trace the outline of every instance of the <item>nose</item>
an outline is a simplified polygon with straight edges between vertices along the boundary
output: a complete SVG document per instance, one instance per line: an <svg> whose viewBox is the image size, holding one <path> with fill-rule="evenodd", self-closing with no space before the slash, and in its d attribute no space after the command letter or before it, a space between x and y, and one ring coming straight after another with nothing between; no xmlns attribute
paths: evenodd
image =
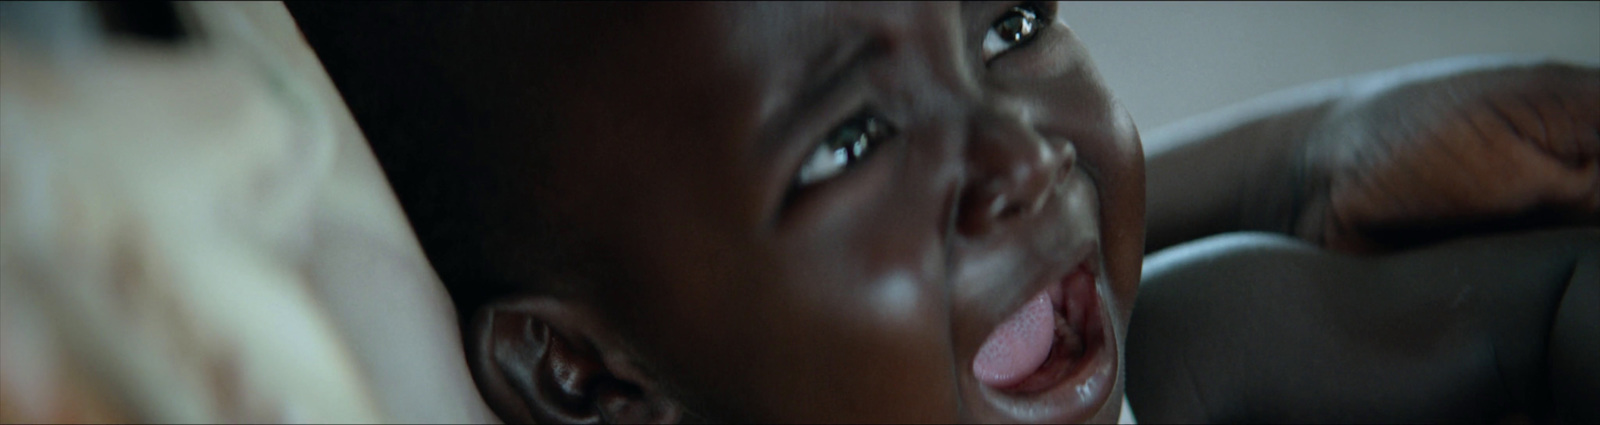
<svg viewBox="0 0 1600 425"><path fill-rule="evenodd" d="M1038 214L1053 196L1054 186L1070 172L1076 160L1075 147L1068 141L1055 147L1019 113L989 108L973 114L969 139L965 152L970 174L963 191L957 223L958 231L969 237L981 236L1006 223Z"/></svg>

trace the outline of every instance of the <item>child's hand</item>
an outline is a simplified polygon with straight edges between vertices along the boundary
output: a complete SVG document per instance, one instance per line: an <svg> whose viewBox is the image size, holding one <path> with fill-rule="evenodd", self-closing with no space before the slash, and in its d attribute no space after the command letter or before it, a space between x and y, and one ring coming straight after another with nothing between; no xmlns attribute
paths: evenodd
<svg viewBox="0 0 1600 425"><path fill-rule="evenodd" d="M1307 142L1306 199L1295 230L1300 236L1332 248L1353 251L1373 251L1475 231L1514 227L1600 223L1600 68L1547 64L1497 68L1356 89L1366 93L1343 102Z"/></svg>

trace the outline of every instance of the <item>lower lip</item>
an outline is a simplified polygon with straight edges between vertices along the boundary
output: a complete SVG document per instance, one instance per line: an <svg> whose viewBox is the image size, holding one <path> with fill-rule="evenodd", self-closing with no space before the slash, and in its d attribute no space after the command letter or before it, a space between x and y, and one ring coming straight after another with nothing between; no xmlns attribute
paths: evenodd
<svg viewBox="0 0 1600 425"><path fill-rule="evenodd" d="M1075 358L1069 358L1059 343L1053 344L1049 358L1031 375L1019 383L1002 390L980 385L994 399L1024 421L1081 422L1092 418L1107 401L1114 386L1117 366L1114 343L1099 288L1086 265L1068 275L1054 291L1061 291L1060 303L1055 307L1064 312L1069 311L1066 304L1071 303L1083 310L1083 353Z"/></svg>

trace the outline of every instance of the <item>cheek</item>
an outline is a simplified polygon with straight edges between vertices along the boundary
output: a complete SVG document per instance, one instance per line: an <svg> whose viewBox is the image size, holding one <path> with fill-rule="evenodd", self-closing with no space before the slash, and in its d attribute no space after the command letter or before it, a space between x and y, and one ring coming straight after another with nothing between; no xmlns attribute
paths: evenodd
<svg viewBox="0 0 1600 425"><path fill-rule="evenodd" d="M1127 318L1136 295L1143 253L1144 233L1145 185L1144 160L1140 138L1130 115L1118 105L1099 77L1085 49L1062 23L1056 22L1059 30L1052 32L1057 39L1042 44L1048 51L1034 59L1032 79L1024 82L1030 96L1036 96L1050 120L1042 125L1047 131L1062 135L1075 142L1080 156L1079 162L1094 179L1099 192L1102 245L1108 273L1121 316Z"/></svg>
<svg viewBox="0 0 1600 425"><path fill-rule="evenodd" d="M1001 57L988 70L989 76L994 82L1013 88L1025 89L1035 84L1057 81L1078 71L1082 65L1088 63L1087 50L1064 23L1057 21L1025 47L1012 51Z"/></svg>
<svg viewBox="0 0 1600 425"><path fill-rule="evenodd" d="M1127 319L1137 291L1143 254L1145 206L1145 181L1143 153L1138 133L1130 118L1110 97L1086 64L1082 72L1076 72L1041 91L1049 96L1051 122L1045 126L1051 131L1073 141L1079 155L1078 163L1093 180L1098 193L1101 243L1107 273L1120 316Z"/></svg>
<svg viewBox="0 0 1600 425"><path fill-rule="evenodd" d="M927 421L946 422L956 419L956 396L951 346L948 298L944 283L941 215L933 185L914 184L928 179L910 179L916 161L901 162L884 180L883 190L856 199L847 215L793 235L789 249L780 254L783 295L777 298L793 316L768 343L781 348L775 353L793 385L767 388L777 397L804 402L781 406L789 411L775 412L783 420L893 422Z"/></svg>
<svg viewBox="0 0 1600 425"><path fill-rule="evenodd" d="M785 300L794 316L775 331L765 343L782 351L770 353L781 360L769 366L783 369L783 380L795 384L774 386L772 382L755 382L778 403L768 419L817 421L910 422L953 420L955 394L945 301L942 292L931 291L927 280L912 271L891 269L868 277L849 270L827 278L825 273L808 273L823 280L794 283L819 289L800 289Z"/></svg>
<svg viewBox="0 0 1600 425"><path fill-rule="evenodd" d="M1106 263L1115 297L1124 323L1129 317L1137 293L1143 256L1145 207L1145 184L1144 161L1140 138L1128 114L1119 107L1111 109L1109 136L1103 149L1096 149L1094 161L1102 165L1095 167L1100 175L1102 230L1102 246L1106 255Z"/></svg>
<svg viewBox="0 0 1600 425"><path fill-rule="evenodd" d="M764 239L734 238L707 244L678 243L677 261L655 265L656 286L675 289L649 290L653 305L639 304L638 329L650 329L643 339L657 345L668 379L685 386L684 391L700 395L702 409L716 420L828 422L948 422L958 418L947 299L944 283L939 208L926 206L933 191L904 186L902 168L885 173L883 190L852 197L849 211L818 214L816 220ZM719 253L724 257L700 260L702 253ZM730 271L726 273L708 273L707 267Z"/></svg>

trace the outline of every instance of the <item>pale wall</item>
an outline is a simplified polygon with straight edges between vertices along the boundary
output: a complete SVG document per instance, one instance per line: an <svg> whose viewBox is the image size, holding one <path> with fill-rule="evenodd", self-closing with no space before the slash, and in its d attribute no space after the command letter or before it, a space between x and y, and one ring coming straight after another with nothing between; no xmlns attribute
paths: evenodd
<svg viewBox="0 0 1600 425"><path fill-rule="evenodd" d="M1167 2L1156 3L1112 2L1066 2L1062 6L1069 25L1089 47L1104 78L1144 130L1175 120L1296 84L1386 68L1422 60L1466 54L1495 53L1532 54L1600 63L1600 2L1498 2L1476 3L1430 2L1377 3L1355 2L1287 3Z"/></svg>

